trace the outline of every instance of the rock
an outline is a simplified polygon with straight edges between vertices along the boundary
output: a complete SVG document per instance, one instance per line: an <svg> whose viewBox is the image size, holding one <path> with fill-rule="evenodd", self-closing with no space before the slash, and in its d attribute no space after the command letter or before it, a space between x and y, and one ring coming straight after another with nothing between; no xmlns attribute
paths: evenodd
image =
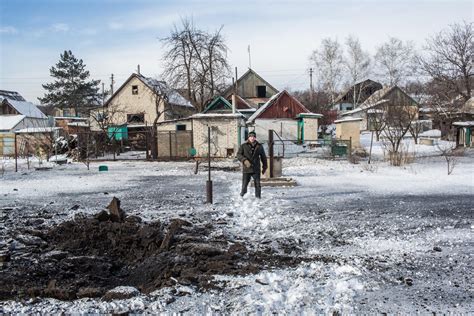
<svg viewBox="0 0 474 316"><path fill-rule="evenodd" d="M51 259L60 260L65 258L68 256L68 252L56 250L55 250L48 252L43 255L45 259Z"/></svg>
<svg viewBox="0 0 474 316"><path fill-rule="evenodd" d="M413 279L409 278L407 278L406 277L405 282L408 286L412 286L413 284Z"/></svg>
<svg viewBox="0 0 474 316"><path fill-rule="evenodd" d="M10 261L11 257L9 252L3 252L1 253L0 254L0 262L2 263Z"/></svg>
<svg viewBox="0 0 474 316"><path fill-rule="evenodd" d="M93 217L99 221L103 222L104 221L108 221L110 218L110 216L108 212L104 210L100 212Z"/></svg>
<svg viewBox="0 0 474 316"><path fill-rule="evenodd" d="M72 210L76 210L80 208L80 205L77 205L77 204L73 206L69 209Z"/></svg>
<svg viewBox="0 0 474 316"><path fill-rule="evenodd" d="M80 288L76 294L78 298L93 298L102 296L103 292L104 291L100 288L86 287L82 288Z"/></svg>
<svg viewBox="0 0 474 316"><path fill-rule="evenodd" d="M437 246L433 247L433 250L437 252L441 252L442 251L441 247Z"/></svg>
<svg viewBox="0 0 474 316"><path fill-rule="evenodd" d="M106 292L104 296L101 298L104 300L109 301L117 299L126 299L134 297L140 295L140 291L134 287L128 286L119 286Z"/></svg>
<svg viewBox="0 0 474 316"><path fill-rule="evenodd" d="M160 247L162 249L168 250L173 240L174 236L177 232L182 226L192 226L192 224L184 220L180 219L173 219L168 228L168 230L164 237Z"/></svg>
<svg viewBox="0 0 474 316"><path fill-rule="evenodd" d="M108 211L109 209L110 217L111 221L116 222L123 222L123 221L125 217L125 213L120 207L120 201L118 198L114 197L110 203L107 207Z"/></svg>

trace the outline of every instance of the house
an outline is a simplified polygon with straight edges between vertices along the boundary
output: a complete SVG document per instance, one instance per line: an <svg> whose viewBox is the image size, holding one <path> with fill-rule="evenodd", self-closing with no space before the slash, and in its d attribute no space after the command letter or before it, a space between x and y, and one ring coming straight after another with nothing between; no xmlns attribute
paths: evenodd
<svg viewBox="0 0 474 316"><path fill-rule="evenodd" d="M15 133L21 130L25 131L38 129L39 128L47 128L53 123L48 120L48 117L41 112L36 105L25 100L19 93L14 91L0 90L0 156L14 155Z"/></svg>
<svg viewBox="0 0 474 316"><path fill-rule="evenodd" d="M357 108L353 110L342 113L341 117L361 118L360 125L361 131L368 130L373 130L383 115L385 110L387 107L394 106L402 106L407 108L414 116L415 121L418 117L418 103L402 90L398 86L394 85L395 86L388 86L376 91Z"/></svg>
<svg viewBox="0 0 474 316"><path fill-rule="evenodd" d="M372 80L369 79L359 82L352 86L347 89L336 98L334 102L334 109L338 111L349 111L354 109L364 102L372 95L378 90L383 88L382 84Z"/></svg>
<svg viewBox="0 0 474 316"><path fill-rule="evenodd" d="M246 123L248 127L255 131L259 140L264 141L268 139L268 131L273 130L277 133L279 137L285 140L302 141L313 141L317 140L318 120L323 115L312 113L294 97L289 94L285 89L270 99L253 114L249 118Z"/></svg>
<svg viewBox="0 0 474 316"><path fill-rule="evenodd" d="M235 94L239 96L243 100L239 100L240 102L244 101L247 105L255 109L257 109L264 104L273 96L279 92L278 90L265 80L253 70L249 68L236 82L237 89ZM222 95L229 101L234 93L234 86L230 86L230 87L226 89Z"/></svg>
<svg viewBox="0 0 474 316"><path fill-rule="evenodd" d="M155 121L160 122L189 116L195 112L194 106L175 90L169 87L166 82L143 76L143 75L133 73L106 102L103 108L95 113L95 118L98 122L106 117L100 117L102 112L102 116L106 115L108 125L122 126L126 125L128 129L141 128L148 126L152 126Z"/></svg>
<svg viewBox="0 0 474 316"><path fill-rule="evenodd" d="M13 132L17 130L27 128L46 127L51 125L47 116L42 113L34 104L25 100L19 93L12 91L0 90L0 132Z"/></svg>

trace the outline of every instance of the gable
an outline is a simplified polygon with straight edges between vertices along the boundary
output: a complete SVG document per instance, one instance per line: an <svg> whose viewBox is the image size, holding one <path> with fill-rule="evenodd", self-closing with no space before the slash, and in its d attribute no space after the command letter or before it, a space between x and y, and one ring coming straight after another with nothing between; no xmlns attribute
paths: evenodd
<svg viewBox="0 0 474 316"><path fill-rule="evenodd" d="M309 113L309 111L298 101L287 93L283 93L280 97L267 107L258 117L264 119L269 118L289 118L294 119L298 114L303 113Z"/></svg>
<svg viewBox="0 0 474 316"><path fill-rule="evenodd" d="M255 112L248 120L249 123L252 123L256 118L263 119L276 119L282 118L295 119L299 114L304 113L310 113L310 111L295 98L289 94L285 89L283 91L274 96L264 105Z"/></svg>
<svg viewBox="0 0 474 316"><path fill-rule="evenodd" d="M5 101L1 103L0 110L0 115L19 115L20 113L6 101Z"/></svg>
<svg viewBox="0 0 474 316"><path fill-rule="evenodd" d="M232 106L228 101L221 97L217 97L209 104L203 112L204 113L226 112L230 111L232 110Z"/></svg>
<svg viewBox="0 0 474 316"><path fill-rule="evenodd" d="M260 97L269 98L278 93L279 91L270 84L254 71L250 69L237 80L237 95L243 98L255 98ZM233 94L233 86L231 86L222 94L227 98ZM265 96L259 96L259 87L265 87Z"/></svg>

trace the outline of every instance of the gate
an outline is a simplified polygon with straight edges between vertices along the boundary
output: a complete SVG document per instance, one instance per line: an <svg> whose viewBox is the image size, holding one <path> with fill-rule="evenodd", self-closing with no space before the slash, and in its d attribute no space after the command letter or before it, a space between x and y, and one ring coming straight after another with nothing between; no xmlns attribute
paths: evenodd
<svg viewBox="0 0 474 316"><path fill-rule="evenodd" d="M193 138L192 131L161 131L157 133L157 155L158 159L175 160L179 160L192 158L194 153L193 148Z"/></svg>

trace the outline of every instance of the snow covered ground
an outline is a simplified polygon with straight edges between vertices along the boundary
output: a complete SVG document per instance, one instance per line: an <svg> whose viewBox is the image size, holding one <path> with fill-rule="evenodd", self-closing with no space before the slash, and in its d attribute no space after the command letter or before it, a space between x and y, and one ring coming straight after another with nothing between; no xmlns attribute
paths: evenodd
<svg viewBox="0 0 474 316"><path fill-rule="evenodd" d="M198 175L194 174L194 164L190 162L110 162L92 163L90 171L81 163L54 166L49 170L29 170L22 164L18 173L7 170L0 179L0 217L4 234L29 221L42 216L48 225L61 222L79 213L94 214L108 204L112 196L120 197L123 210L148 220L178 217L194 222L209 222L215 226L213 234L224 235L230 240L243 241L255 249L269 245L277 252L304 258L303 262L294 268L266 269L258 274L239 277L216 275L215 279L222 284L221 290L199 291L193 287L177 284L173 289L165 288L147 295L140 294L127 300L103 301L95 299L83 299L65 302L52 299L34 299L27 301L8 301L0 303L0 313L89 313L136 312L238 313L384 313L474 313L474 221L474 154L472 150L459 158L452 174L448 176L444 159L436 155L434 146L412 145L417 153L425 153L411 164L400 167L392 167L382 160L383 151L379 145L373 151L377 159L369 165L364 161L356 165L344 160L329 160L301 157L284 160L283 175L294 178L299 185L292 188L263 188L262 200L255 200L252 192L242 199L239 195L241 176L240 172L211 171L214 188L214 205L204 205L207 173L202 167ZM234 166L236 162L228 161L213 164L219 166ZM106 164L109 172L98 172L98 166ZM361 141L366 145L367 135Z"/></svg>

